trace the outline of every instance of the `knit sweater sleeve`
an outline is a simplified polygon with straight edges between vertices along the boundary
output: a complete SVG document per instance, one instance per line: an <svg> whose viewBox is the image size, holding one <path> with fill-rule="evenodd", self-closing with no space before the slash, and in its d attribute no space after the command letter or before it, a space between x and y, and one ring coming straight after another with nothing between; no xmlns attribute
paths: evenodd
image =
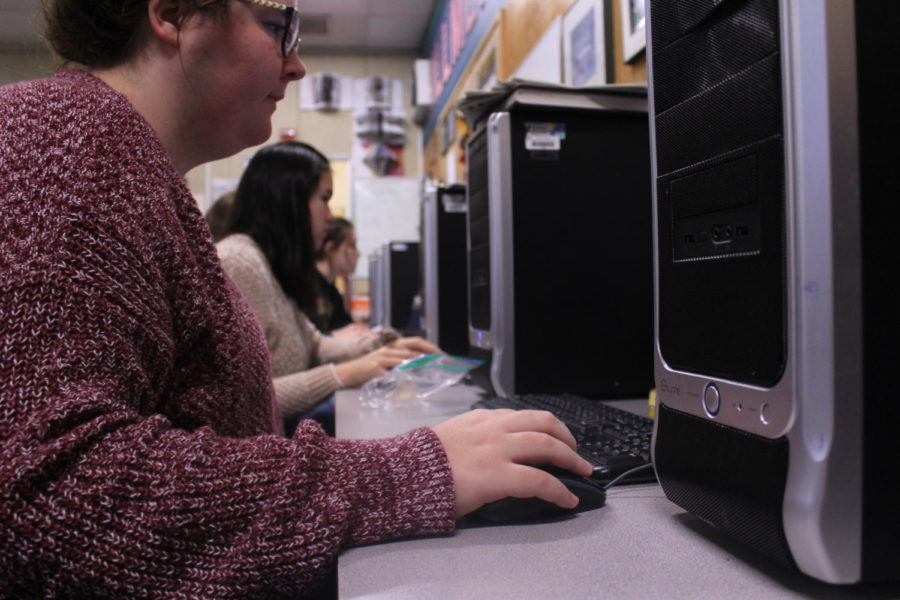
<svg viewBox="0 0 900 600"><path fill-rule="evenodd" d="M376 333L355 337L335 337L321 333L300 309L295 309L297 320L304 323L304 327L310 331L310 339L312 339L314 360L318 363L339 363L359 357L382 346L381 337Z"/></svg>
<svg viewBox="0 0 900 600"><path fill-rule="evenodd" d="M376 336L366 336L367 339L336 339L321 334L303 312L292 305L293 319L301 333L298 339L308 343L310 367L302 371L276 375L273 380L280 408L286 417L303 414L311 409L343 385L336 373L335 364L358 357L381 345ZM273 360L273 374L275 369Z"/></svg>
<svg viewBox="0 0 900 600"><path fill-rule="evenodd" d="M419 429L394 439L360 442L329 439L315 423L303 423L291 440L271 435L271 387L265 344L249 309L222 272L200 214L148 126L116 96L86 75L69 77L76 85L40 84L0 94L0 474L0 597L256 598L309 594L343 546L417 534L450 532L454 526L453 488L447 456L432 429Z"/></svg>

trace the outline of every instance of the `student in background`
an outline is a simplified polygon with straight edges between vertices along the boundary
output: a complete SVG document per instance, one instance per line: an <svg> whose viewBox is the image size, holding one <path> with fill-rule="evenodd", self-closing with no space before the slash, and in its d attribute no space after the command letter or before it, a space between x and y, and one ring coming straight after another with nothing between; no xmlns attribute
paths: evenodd
<svg viewBox="0 0 900 600"><path fill-rule="evenodd" d="M209 226L213 241L217 242L227 235L230 227L231 213L234 202L235 195L235 191L229 191L219 197L207 211L205 215L206 221Z"/></svg>
<svg viewBox="0 0 900 600"><path fill-rule="evenodd" d="M316 269L316 285L317 295L315 311L310 319L320 331L337 337L353 337L370 332L369 328L362 324L355 322L346 307L344 297L334 283L340 278L349 278L354 274L360 254L358 249L355 228L351 222L343 218L337 217L330 222L322 245L317 252Z"/></svg>
<svg viewBox="0 0 900 600"><path fill-rule="evenodd" d="M384 374L402 361L424 353L440 352L439 348L420 338L400 338L391 330L349 338L336 338L321 334L306 316L315 310L317 298L315 282L315 248L321 247L332 216L328 207L333 185L330 165L322 154L307 144L295 141L286 141L263 147L253 156L241 177L232 211L230 234L217 244L218 255L225 271L247 299L263 328L269 348L276 395L283 415L288 422L306 413L341 387L358 387L370 379Z"/></svg>
<svg viewBox="0 0 900 600"><path fill-rule="evenodd" d="M191 168L265 142L271 134L270 118L287 85L306 74L296 51L296 3L292 0L109 0L45 0L49 39L62 59L88 67L0 89L0 401L0 598L261 598L314 596L342 547L416 535L451 533L457 518L500 496L539 496L570 507L577 501L557 479L526 464L548 463L590 474L566 428L546 412L474 411L434 426L384 440L334 440L308 421L289 439L275 434L278 424L265 337L246 303L222 271L205 222L183 178Z"/></svg>

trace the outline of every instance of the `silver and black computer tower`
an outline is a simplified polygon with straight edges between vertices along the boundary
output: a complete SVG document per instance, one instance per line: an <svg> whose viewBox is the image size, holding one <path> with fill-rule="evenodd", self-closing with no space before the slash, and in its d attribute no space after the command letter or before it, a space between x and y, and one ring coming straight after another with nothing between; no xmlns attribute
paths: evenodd
<svg viewBox="0 0 900 600"><path fill-rule="evenodd" d="M385 299L384 284L385 280L384 267L384 262L382 254L382 247L378 246L368 255L368 273L370 308L370 315L369 322L370 326L377 326L385 324L384 312Z"/></svg>
<svg viewBox="0 0 900 600"><path fill-rule="evenodd" d="M900 2L872 0L649 0L648 56L653 152L656 300L656 379L659 411L652 449L658 478L668 498L768 557L829 583L900 581L900 436L897 432L900 407L892 376L899 366L900 315L893 290L898 268L895 230L900 189L892 147L900 137L897 111Z"/></svg>
<svg viewBox="0 0 900 600"><path fill-rule="evenodd" d="M380 248L370 256L371 318L369 323L373 326L390 326L402 334L418 333L412 322L414 314L414 301L419 288L419 241L393 240L383 242Z"/></svg>
<svg viewBox="0 0 900 600"><path fill-rule="evenodd" d="M467 209L464 184L438 185L426 191L422 205L422 262L424 330L427 338L447 353L464 356L469 354L468 320L467 239L466 235Z"/></svg>
<svg viewBox="0 0 900 600"><path fill-rule="evenodd" d="M603 95L524 88L519 88L476 127L467 145L468 188L469 333L473 356L490 360L490 383L494 393L504 397L526 393L570 393L591 397L645 397L652 384L652 258L649 141L645 89L618 89Z"/></svg>

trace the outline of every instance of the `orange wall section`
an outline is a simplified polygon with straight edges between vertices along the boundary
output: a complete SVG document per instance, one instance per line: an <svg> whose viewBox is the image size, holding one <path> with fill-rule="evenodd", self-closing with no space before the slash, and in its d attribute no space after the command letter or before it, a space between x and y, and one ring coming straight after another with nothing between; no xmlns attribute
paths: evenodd
<svg viewBox="0 0 900 600"><path fill-rule="evenodd" d="M500 79L506 79L512 75L544 33L553 20L567 11L576 0L508 0L503 10L503 26L501 32L501 38L504 50L504 60L499 69Z"/></svg>

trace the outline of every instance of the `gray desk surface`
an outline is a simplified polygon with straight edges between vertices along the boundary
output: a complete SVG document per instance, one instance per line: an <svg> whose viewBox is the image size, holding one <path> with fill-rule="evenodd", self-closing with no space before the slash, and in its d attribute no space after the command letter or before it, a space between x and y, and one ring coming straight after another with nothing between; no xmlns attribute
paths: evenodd
<svg viewBox="0 0 900 600"><path fill-rule="evenodd" d="M611 488L606 506L556 522L534 524L474 527L463 522L453 536L412 539L352 549L343 553L339 560L339 591L341 600L358 599L422 600L515 599L748 598L898 598L898 588L832 587L785 569L751 553L668 501L657 484L642 484ZM419 426L435 424L467 409L477 396L477 388L459 386L443 391L439 399L427 406L410 406L390 411L372 409L361 405L354 390L338 392L336 406L336 434L342 438L377 438L398 434ZM619 405L638 412L646 407L642 401L619 401Z"/></svg>

